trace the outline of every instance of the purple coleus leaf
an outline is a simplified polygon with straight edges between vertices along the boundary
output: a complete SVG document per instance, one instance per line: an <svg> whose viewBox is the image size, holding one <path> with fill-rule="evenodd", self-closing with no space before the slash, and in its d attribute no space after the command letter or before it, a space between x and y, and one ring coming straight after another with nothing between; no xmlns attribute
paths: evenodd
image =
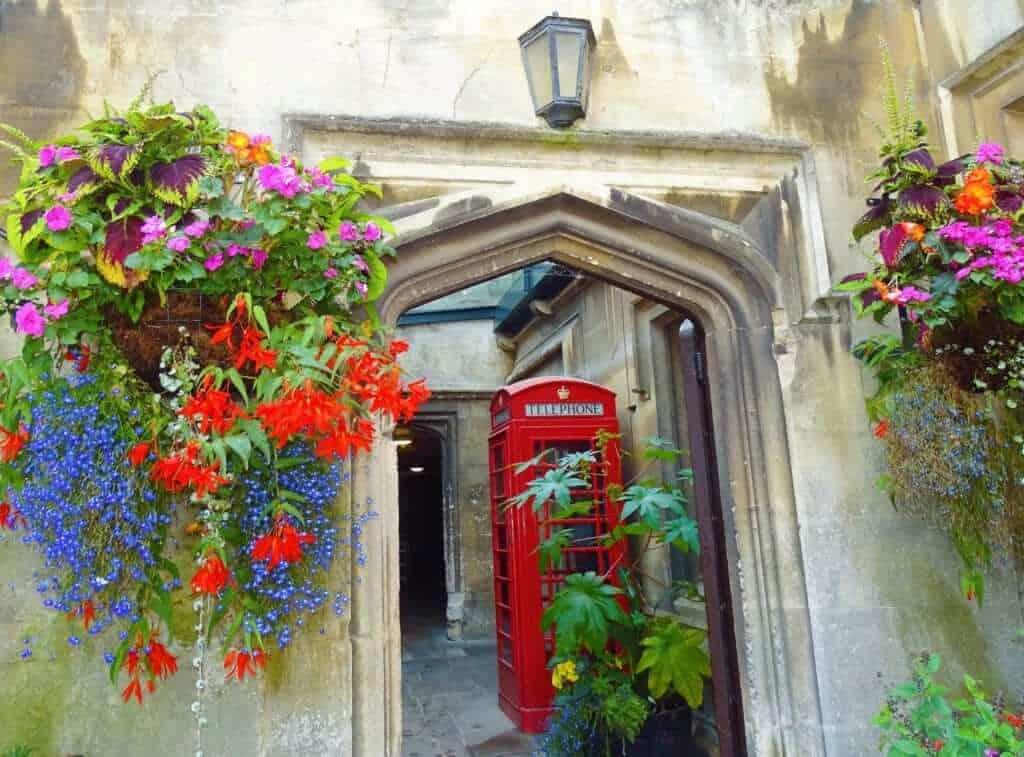
<svg viewBox="0 0 1024 757"><path fill-rule="evenodd" d="M206 170L206 162L200 155L186 155L167 163L158 163L153 165L149 173L149 178L154 191L158 196L169 201L181 203L186 196Z"/></svg>
<svg viewBox="0 0 1024 757"><path fill-rule="evenodd" d="M1002 211L1010 213L1016 213L1024 204L1024 198L1018 191L1006 188L997 188L995 196L995 204Z"/></svg>
<svg viewBox="0 0 1024 757"><path fill-rule="evenodd" d="M891 208L891 200L886 196L879 198L871 198L866 201L870 209L854 224L853 231L854 239L858 241L867 234L886 225L889 212Z"/></svg>
<svg viewBox="0 0 1024 757"><path fill-rule="evenodd" d="M948 204L948 199L946 195L940 188L924 184L920 184L906 188L899 193L898 200L899 204L909 211L931 216L942 206Z"/></svg>
<svg viewBox="0 0 1024 757"><path fill-rule="evenodd" d="M957 177L964 169L964 156L954 159L937 166L936 173L935 183L941 186L947 186L955 183Z"/></svg>
<svg viewBox="0 0 1024 757"><path fill-rule="evenodd" d="M885 229L879 234L879 243L880 251L883 261L888 268L892 269L896 267L898 263L903 249L908 239L907 233L901 225L897 225L891 228Z"/></svg>
<svg viewBox="0 0 1024 757"><path fill-rule="evenodd" d="M107 173L120 179L133 168L138 156L138 147L116 144L106 144L99 148L96 154L97 169L102 173Z"/></svg>
<svg viewBox="0 0 1024 757"><path fill-rule="evenodd" d="M127 257L141 248L143 235L141 230L144 220L138 217L132 216L108 224L105 233L105 239L104 252L111 261L122 265Z"/></svg>
<svg viewBox="0 0 1024 757"><path fill-rule="evenodd" d="M904 155L902 159L904 163L912 164L920 168L929 173L935 170L935 163L929 152L926 148L919 148Z"/></svg>
<svg viewBox="0 0 1024 757"><path fill-rule="evenodd" d="M88 166L82 166L69 178L67 186L67 191L71 193L75 192L85 187L99 183L100 176Z"/></svg>
<svg viewBox="0 0 1024 757"><path fill-rule="evenodd" d="M43 216L44 212L42 209L30 211L22 215L20 219L21 231L24 234L35 225L38 220Z"/></svg>

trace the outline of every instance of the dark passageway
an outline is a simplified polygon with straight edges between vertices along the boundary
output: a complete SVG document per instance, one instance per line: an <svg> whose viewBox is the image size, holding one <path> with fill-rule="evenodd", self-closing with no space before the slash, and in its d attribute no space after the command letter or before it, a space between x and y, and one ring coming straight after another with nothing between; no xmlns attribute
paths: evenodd
<svg viewBox="0 0 1024 757"><path fill-rule="evenodd" d="M399 433L399 536L402 627L407 633L420 626L444 626L446 602L443 520L442 446L440 438L434 433L415 427L410 427Z"/></svg>

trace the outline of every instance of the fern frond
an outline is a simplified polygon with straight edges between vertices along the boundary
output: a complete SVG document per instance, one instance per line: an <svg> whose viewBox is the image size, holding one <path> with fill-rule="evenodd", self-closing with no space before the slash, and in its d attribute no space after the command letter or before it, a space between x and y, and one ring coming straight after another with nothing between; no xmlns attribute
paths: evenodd
<svg viewBox="0 0 1024 757"><path fill-rule="evenodd" d="M893 140L898 140L902 124L900 100L897 89L895 72L888 46L884 38L880 38L880 43L883 73L883 103L888 133Z"/></svg>
<svg viewBox="0 0 1024 757"><path fill-rule="evenodd" d="M152 93L155 82L158 77L165 73L165 69L160 69L149 74L138 94L129 105L128 112L134 112L140 110L143 103L148 101L151 106L153 104Z"/></svg>
<svg viewBox="0 0 1024 757"><path fill-rule="evenodd" d="M5 140L0 140L0 147L14 153L19 158L24 160L33 158L32 154L26 151L20 146Z"/></svg>
<svg viewBox="0 0 1024 757"><path fill-rule="evenodd" d="M37 146L35 142L25 132L10 124L0 123L0 130L13 139L17 140L26 150L35 150Z"/></svg>

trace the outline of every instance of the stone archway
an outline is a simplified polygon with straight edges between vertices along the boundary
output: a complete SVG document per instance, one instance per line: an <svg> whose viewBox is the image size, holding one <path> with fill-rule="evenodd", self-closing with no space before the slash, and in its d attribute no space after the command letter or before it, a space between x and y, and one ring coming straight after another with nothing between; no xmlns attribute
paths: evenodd
<svg viewBox="0 0 1024 757"><path fill-rule="evenodd" d="M754 756L825 754L811 626L786 431L784 403L774 351L776 327L787 325L782 294L792 285L773 263L778 251L765 250L736 225L612 189L600 189L590 194L558 186L537 193L444 198L435 208L398 221L398 258L390 266L390 286L378 307L383 321L393 325L405 310L464 287L541 260L553 260L687 312L702 323L706 338L707 366L727 540L748 748ZM397 755L401 752L400 641L398 602L394 446L383 444L353 468L353 496L371 498L382 517L372 539L368 582L354 585L351 626L353 693L352 743L354 755Z"/></svg>

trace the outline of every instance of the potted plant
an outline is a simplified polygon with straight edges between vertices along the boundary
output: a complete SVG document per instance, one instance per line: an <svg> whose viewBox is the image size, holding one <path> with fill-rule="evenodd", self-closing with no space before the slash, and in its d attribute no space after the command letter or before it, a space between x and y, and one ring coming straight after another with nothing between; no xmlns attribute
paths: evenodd
<svg viewBox="0 0 1024 757"><path fill-rule="evenodd" d="M684 582L650 588L659 582L641 572L642 557L653 544L664 543L685 553L699 553L698 528L687 512L687 498L682 488L692 480L691 470L681 470L670 484L643 474L650 465L675 465L682 453L663 440L651 439L638 454L643 470L625 487L609 487L609 499L621 508L622 521L610 534L578 538L571 527L556 526L537 549L542 570L562 562L565 547L600 539L607 542L632 541L631 559L611 576L588 571L568 574L543 615L543 626L555 629L555 649L550 661L556 713L542 744L548 756L625 754L634 757L688 753L692 746L691 710L702 705L706 677L710 676L710 660L705 650L706 631L683 621L672 613L670 600L683 591L691 598L700 596L695 585ZM567 454L551 462L512 502L512 506L531 506L542 525L589 514L596 503L588 499L592 476L599 474L609 436L603 436L594 450ZM547 452L523 465L538 466Z"/></svg>
<svg viewBox="0 0 1024 757"><path fill-rule="evenodd" d="M389 338L375 318L372 304L385 286L388 223L360 211L362 197L380 191L345 172L345 160L327 159L314 168L278 151L267 137L225 129L207 106L179 112L172 104L146 104L141 97L124 111L110 110L69 135L44 145L9 127L4 128L22 168L20 184L7 207L6 235L17 259L0 258L0 306L24 340L20 354L0 364L0 530L22 531L21 540L41 552L47 565L38 587L46 605L70 618L70 646L117 634L101 647L112 681L127 681L122 698L140 702L179 667L171 640L194 643L199 715L210 641L220 638L225 678L242 680L258 671L275 649L284 649L307 621L344 607L347 597L325 585L332 563L363 523L341 523L332 510L345 458L372 447L378 417L409 418L429 393L422 381L407 383L396 361L407 345Z"/></svg>

